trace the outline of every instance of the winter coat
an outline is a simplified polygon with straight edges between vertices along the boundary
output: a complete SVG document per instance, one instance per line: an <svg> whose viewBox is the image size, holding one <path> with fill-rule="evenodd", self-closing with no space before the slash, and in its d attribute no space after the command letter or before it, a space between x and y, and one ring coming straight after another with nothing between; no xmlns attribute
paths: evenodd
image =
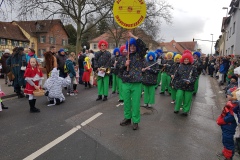
<svg viewBox="0 0 240 160"><path fill-rule="evenodd" d="M142 84L147 85L155 85L157 84L158 70L157 72L158 66L159 65L154 61L145 61L143 65L143 68L145 68L151 65L154 65L149 68L151 69L150 70L146 70L142 73L143 77L142 80ZM155 65L152 64L156 63Z"/></svg>
<svg viewBox="0 0 240 160"><path fill-rule="evenodd" d="M173 85L175 89L179 90L190 91L194 91L194 85L196 80L198 76L198 74L196 68L191 64L184 64L184 63L180 65L176 73L174 78L174 82ZM187 79L190 83L188 85L186 82Z"/></svg>
<svg viewBox="0 0 240 160"><path fill-rule="evenodd" d="M84 60L86 56L83 54L81 54L78 59L79 70L84 69Z"/></svg>
<svg viewBox="0 0 240 160"><path fill-rule="evenodd" d="M180 64L181 63L175 63L171 66L170 73L169 71L170 75L174 75L178 68Z"/></svg>
<svg viewBox="0 0 240 160"><path fill-rule="evenodd" d="M94 70L97 70L97 68L102 68L100 67L106 68L110 68L111 66L111 60L110 62L111 58L111 53L107 51L103 52L101 51L99 51L95 53L94 64Z"/></svg>
<svg viewBox="0 0 240 160"><path fill-rule="evenodd" d="M174 61L172 60L163 60L162 64L164 65L165 64L167 65L163 67L163 72L165 72L169 75L170 75L170 71L172 66L174 63Z"/></svg>
<svg viewBox="0 0 240 160"><path fill-rule="evenodd" d="M26 55L23 53L24 54L16 53L12 55L7 59L7 65L11 67L10 69L14 75L15 77L14 82L13 80L13 85L16 86L21 86L25 85L24 72L26 71L21 70L22 65L23 66L27 66L26 59Z"/></svg>
<svg viewBox="0 0 240 160"><path fill-rule="evenodd" d="M57 61L57 67L58 65L57 69L61 71L60 72L64 73L64 66L67 59L67 55L63 54L65 55L63 55L59 53L56 57Z"/></svg>
<svg viewBox="0 0 240 160"><path fill-rule="evenodd" d="M7 74L10 70L9 66L6 64L7 59L10 57L10 53L4 53L1 57L2 69L2 73L3 73Z"/></svg>
<svg viewBox="0 0 240 160"><path fill-rule="evenodd" d="M201 73L204 67L203 63L201 59L197 59L196 61L195 59L193 64L196 68L199 76L200 74L201 76Z"/></svg>
<svg viewBox="0 0 240 160"><path fill-rule="evenodd" d="M67 71L68 69L68 73L70 77L71 78L76 77L76 72L75 71L73 62L69 59L67 59L65 63L66 65Z"/></svg>
<svg viewBox="0 0 240 160"><path fill-rule="evenodd" d="M82 79L83 82L89 82L90 81L91 71L92 73L92 68L88 68L86 64L86 62L84 66L84 71Z"/></svg>
<svg viewBox="0 0 240 160"><path fill-rule="evenodd" d="M121 65L120 70L124 71L123 72L123 83L137 83L142 82L142 71L144 59L144 57L146 53L146 46L144 42L140 39L137 39L136 42L138 50L138 52L132 53L129 55L130 63L129 67L129 71L127 71L127 67L125 66L126 60L126 58Z"/></svg>
<svg viewBox="0 0 240 160"><path fill-rule="evenodd" d="M126 57L124 56L120 56L118 60L116 66L117 71L118 69L118 77L121 79L123 79L123 74L124 70L120 70L120 67L124 65L123 63L126 61Z"/></svg>
<svg viewBox="0 0 240 160"><path fill-rule="evenodd" d="M117 62L120 56L113 56L111 59L111 73L116 74L114 75L118 75L119 69L120 68L116 68L116 65L114 68L114 64L116 60Z"/></svg>

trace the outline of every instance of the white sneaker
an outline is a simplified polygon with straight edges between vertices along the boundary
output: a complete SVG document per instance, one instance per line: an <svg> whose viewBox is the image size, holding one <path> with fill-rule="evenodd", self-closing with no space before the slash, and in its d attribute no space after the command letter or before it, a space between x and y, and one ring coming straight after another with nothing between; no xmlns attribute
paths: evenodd
<svg viewBox="0 0 240 160"><path fill-rule="evenodd" d="M74 93L70 93L70 96L74 96L75 94Z"/></svg>
<svg viewBox="0 0 240 160"><path fill-rule="evenodd" d="M153 106L151 104L147 104L149 105L147 106L151 108Z"/></svg>
<svg viewBox="0 0 240 160"><path fill-rule="evenodd" d="M70 95L69 91L68 93L67 91L67 95Z"/></svg>
<svg viewBox="0 0 240 160"><path fill-rule="evenodd" d="M171 104L175 104L175 101L172 101Z"/></svg>
<svg viewBox="0 0 240 160"><path fill-rule="evenodd" d="M146 107L149 105L147 104L142 105L145 107Z"/></svg>

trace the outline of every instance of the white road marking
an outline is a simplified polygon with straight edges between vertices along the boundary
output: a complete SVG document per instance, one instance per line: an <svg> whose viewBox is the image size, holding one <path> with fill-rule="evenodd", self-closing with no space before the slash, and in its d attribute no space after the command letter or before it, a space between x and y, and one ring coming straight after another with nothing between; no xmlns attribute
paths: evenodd
<svg viewBox="0 0 240 160"><path fill-rule="evenodd" d="M99 113L96 114L87 120L82 123L81 122L81 126L85 126L86 125L101 115L103 114L99 112Z"/></svg>
<svg viewBox="0 0 240 160"><path fill-rule="evenodd" d="M80 129L81 129L81 127L82 126L84 126L91 122L95 119L101 115L103 114L99 112L99 113L96 114L82 123L81 124L81 126L79 124L78 126L77 126L73 128L61 136L54 140L38 150L22 160L32 160L38 157L42 154L50 149L67 138L73 134Z"/></svg>
<svg viewBox="0 0 240 160"><path fill-rule="evenodd" d="M78 126L75 127L64 134L48 144L43 147L30 155L27 157L22 160L32 160L36 158L42 154L56 145L71 135L81 128L82 127L78 125Z"/></svg>

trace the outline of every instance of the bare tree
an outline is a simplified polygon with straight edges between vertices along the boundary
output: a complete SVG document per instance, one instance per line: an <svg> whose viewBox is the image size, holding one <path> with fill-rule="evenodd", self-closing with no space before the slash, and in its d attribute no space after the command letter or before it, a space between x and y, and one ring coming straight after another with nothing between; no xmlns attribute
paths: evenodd
<svg viewBox="0 0 240 160"><path fill-rule="evenodd" d="M77 33L76 50L77 54L82 48L81 44L82 40L82 36L97 24L110 12L112 8L113 2L112 0L21 0L19 3L20 6L18 15L20 19L27 19L28 17L32 18L37 17L41 17L41 19L45 19L54 18L54 16L59 16L60 14L61 19L66 20L71 20L75 25L77 29ZM88 25L91 24L91 26Z"/></svg>
<svg viewBox="0 0 240 160"><path fill-rule="evenodd" d="M145 40L153 45L155 48L157 44L151 40L159 40L163 37L153 35L160 35L161 28L161 24L164 20L167 24L172 24L172 18L171 11L173 7L165 1L153 0L146 0L147 10L146 18L145 19L142 25L139 26L140 29L133 29L134 34L140 36L144 36ZM112 12L111 12L105 17L105 21L109 24L106 27L108 28L110 36L110 39L112 39L115 41L115 45L119 47L120 42L125 39L124 35L127 30L119 26L115 21ZM148 35L148 36L143 35L143 31Z"/></svg>
<svg viewBox="0 0 240 160"><path fill-rule="evenodd" d="M7 21L10 16L11 18L14 10L14 7L13 0L0 0L0 20L2 20Z"/></svg>

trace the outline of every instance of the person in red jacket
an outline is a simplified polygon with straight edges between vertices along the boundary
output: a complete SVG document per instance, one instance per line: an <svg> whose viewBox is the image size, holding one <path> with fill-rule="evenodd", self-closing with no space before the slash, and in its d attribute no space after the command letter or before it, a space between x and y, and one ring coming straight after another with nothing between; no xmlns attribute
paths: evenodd
<svg viewBox="0 0 240 160"><path fill-rule="evenodd" d="M221 126L222 134L222 141L224 148L222 151L223 152L216 155L219 157L225 158L225 160L232 160L232 158L234 154L235 147L234 142L234 136L236 129L237 125L234 115L233 109L238 105L236 95L236 86L235 88L231 88L228 92L227 97L228 101L224 107L221 114L217 119L217 121L216 121L219 126Z"/></svg>
<svg viewBox="0 0 240 160"><path fill-rule="evenodd" d="M90 77L92 70L91 63L90 62L90 58L89 57L85 57L84 62L84 71L82 80L85 84L85 89L86 89L88 85L90 89L91 87L90 81Z"/></svg>
<svg viewBox="0 0 240 160"><path fill-rule="evenodd" d="M30 111L31 113L36 112L40 112L40 109L39 109L35 107L36 99L34 98L33 91L36 90L40 89L42 85L43 75L42 71L38 68L38 64L35 58L30 58L27 68L24 75L25 79L27 83L26 82L26 87L24 91L25 94L29 95L29 99Z"/></svg>

